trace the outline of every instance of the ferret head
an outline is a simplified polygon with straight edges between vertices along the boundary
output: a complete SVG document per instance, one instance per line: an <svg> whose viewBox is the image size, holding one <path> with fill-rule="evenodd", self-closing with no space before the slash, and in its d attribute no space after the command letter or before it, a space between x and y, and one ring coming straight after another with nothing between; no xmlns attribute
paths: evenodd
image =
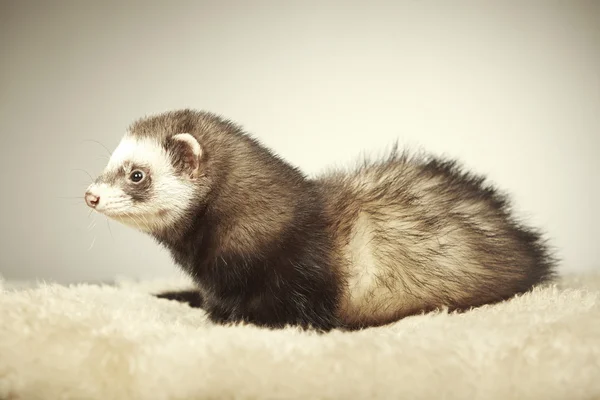
<svg viewBox="0 0 600 400"><path fill-rule="evenodd" d="M128 133L123 138L111 156L107 165L95 182L88 187L85 196L87 205L97 211L117 221L149 233L162 232L183 217L194 201L206 195L208 183L201 167L203 156L203 150L196 138L191 133L182 133L155 135L136 135Z"/></svg>

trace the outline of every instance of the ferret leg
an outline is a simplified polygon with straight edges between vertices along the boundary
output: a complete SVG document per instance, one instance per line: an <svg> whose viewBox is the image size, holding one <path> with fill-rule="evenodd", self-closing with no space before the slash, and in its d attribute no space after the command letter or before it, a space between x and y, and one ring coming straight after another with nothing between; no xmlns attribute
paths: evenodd
<svg viewBox="0 0 600 400"><path fill-rule="evenodd" d="M179 302L186 303L191 307L196 308L203 308L203 300L202 296L199 291L191 290L184 290L182 291L174 291L155 294L155 297L170 300L174 300Z"/></svg>

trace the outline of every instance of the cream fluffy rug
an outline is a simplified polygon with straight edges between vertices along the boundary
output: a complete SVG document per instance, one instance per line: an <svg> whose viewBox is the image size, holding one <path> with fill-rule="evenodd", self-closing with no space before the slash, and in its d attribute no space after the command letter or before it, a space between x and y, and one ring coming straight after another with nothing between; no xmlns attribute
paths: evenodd
<svg viewBox="0 0 600 400"><path fill-rule="evenodd" d="M186 286L188 281L120 282L115 286L80 285L74 286L44 285L24 290L8 289L6 284L0 295L0 399L186 399L224 398L365 399L600 399L600 275L564 278L558 286L543 288L504 303L456 315L438 313L407 318L393 325L354 333L335 332L320 335L293 330L268 331L248 326L226 327L214 326L207 322L202 311L173 302L154 298L146 293Z"/></svg>

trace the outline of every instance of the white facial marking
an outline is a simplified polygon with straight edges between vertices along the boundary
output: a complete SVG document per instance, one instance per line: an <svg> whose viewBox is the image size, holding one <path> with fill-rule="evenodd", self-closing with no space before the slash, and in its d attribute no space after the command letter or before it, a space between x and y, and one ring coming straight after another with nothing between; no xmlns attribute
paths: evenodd
<svg viewBox="0 0 600 400"><path fill-rule="evenodd" d="M140 139L127 134L121 141L111 156L103 174L120 174L120 178L115 181L114 185L104 183L90 186L89 191L100 198L96 210L118 221L146 232L153 232L167 227L176 221L187 209L194 195L194 187L192 183L179 177L173 167L167 152L161 144L152 138L146 138ZM147 195L147 199L143 201L137 201L129 195L127 185L136 186L129 181L130 165L146 167L151 182ZM195 151L200 149L199 143L192 138L197 145L191 148ZM184 140L189 143L185 136L181 136L178 140Z"/></svg>
<svg viewBox="0 0 600 400"><path fill-rule="evenodd" d="M95 207L96 211L104 213L108 216L121 212L131 205L131 199L121 188L108 185L104 183L99 184L93 184L88 187L88 192L98 197L98 203Z"/></svg>
<svg viewBox="0 0 600 400"><path fill-rule="evenodd" d="M119 168L123 167L126 162L131 162L135 164L148 165L152 169L154 173L159 175L169 170L170 164L167 153L159 143L151 139L139 139L129 136L125 136L112 154L105 171L107 172L114 171Z"/></svg>

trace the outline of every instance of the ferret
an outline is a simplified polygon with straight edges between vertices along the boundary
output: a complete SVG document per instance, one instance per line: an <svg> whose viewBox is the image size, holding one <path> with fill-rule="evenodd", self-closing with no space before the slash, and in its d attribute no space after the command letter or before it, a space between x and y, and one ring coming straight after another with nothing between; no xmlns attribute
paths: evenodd
<svg viewBox="0 0 600 400"><path fill-rule="evenodd" d="M86 205L112 219L146 233L169 250L175 263L193 278L198 290L157 294L159 298L179 300L205 310L211 322L225 324L247 323L270 328L292 326L325 332L333 329L352 330L384 325L412 315L443 309L458 312L508 299L553 279L555 262L540 232L521 223L511 213L509 200L481 177L465 171L457 162L428 155L411 155L396 146L387 156L361 162L353 169L334 169L310 178L260 143L235 123L213 112L182 109L142 117L132 123L111 156L107 166L85 192Z"/></svg>

